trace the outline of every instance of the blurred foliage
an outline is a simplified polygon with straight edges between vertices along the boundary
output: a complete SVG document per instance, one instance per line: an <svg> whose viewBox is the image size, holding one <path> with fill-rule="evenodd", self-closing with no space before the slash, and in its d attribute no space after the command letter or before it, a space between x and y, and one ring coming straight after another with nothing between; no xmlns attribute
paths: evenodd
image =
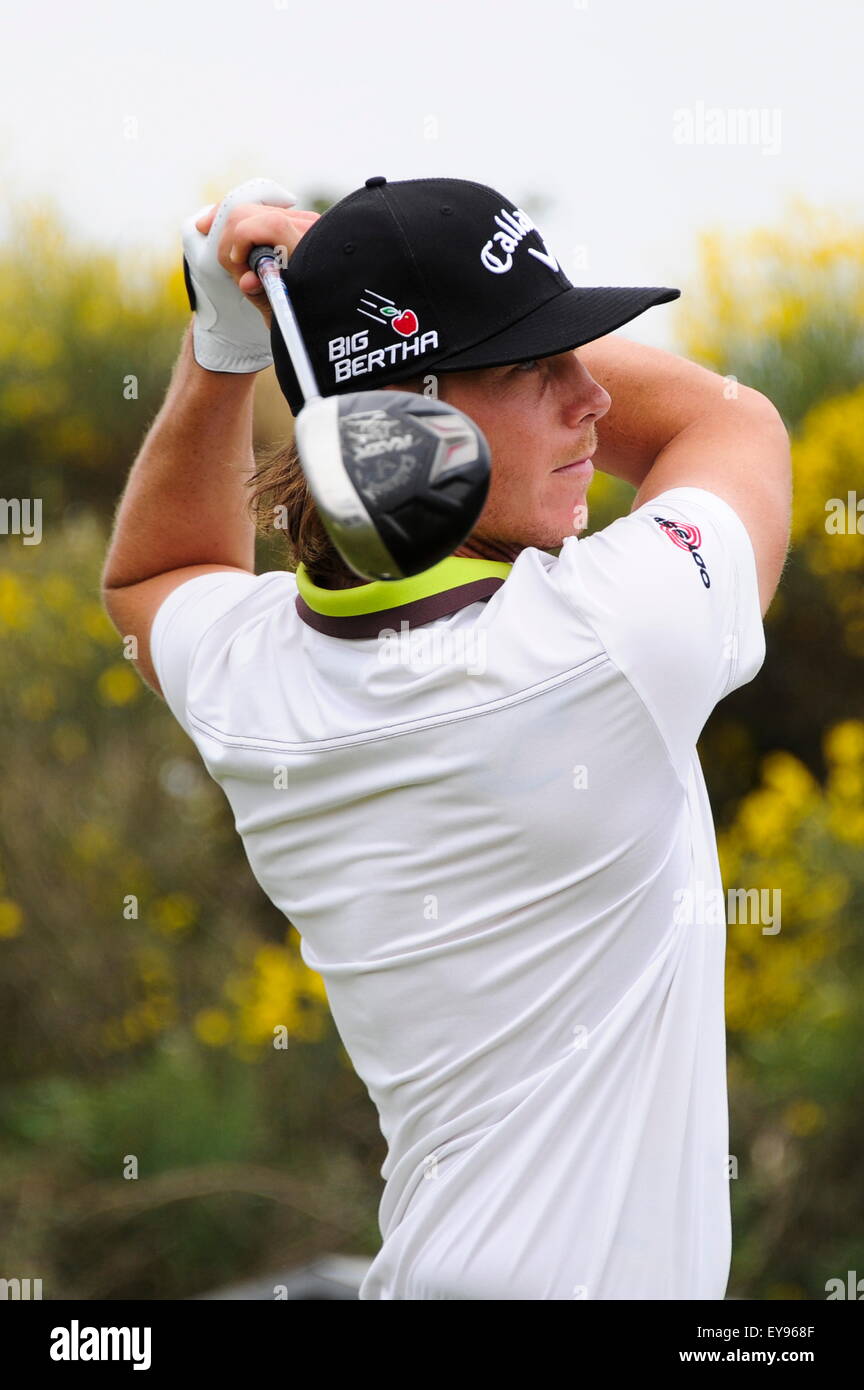
<svg viewBox="0 0 864 1390"><path fill-rule="evenodd" d="M735 1280L770 1297L824 1297L823 1269L840 1276L861 1265L864 1205L857 1160L862 1125L860 1060L864 1052L864 1017L859 1002L864 973L864 939L859 928L864 914L864 720L850 719L831 727L822 738L828 775L821 785L795 756L779 749L762 760L759 783L742 798L733 822L718 833L718 845L724 885L757 892L746 907L743 896L729 900L726 1001L732 1105L732 1150L739 1162L737 1181L733 1179Z"/></svg>
<svg viewBox="0 0 864 1390"><path fill-rule="evenodd" d="M699 237L699 281L682 295L678 320L683 337L680 350L689 358L765 393L774 402L790 428L796 428L815 404L858 387L864 379L864 245L860 227L845 223L839 214L798 197L789 199L781 228L760 228L737 235L706 231Z"/></svg>
<svg viewBox="0 0 864 1390"><path fill-rule="evenodd" d="M166 383L165 368L177 351L180 332L189 315L181 260L157 277L147 278L130 255L128 263L94 247L70 241L60 209L48 203L11 209L9 238L0 250L0 457L4 459L3 485L7 495L42 498L45 511L56 517L67 502L104 509L111 505L116 488L118 463L133 461L144 429L159 410ZM20 247L33 247L33 255L22 257Z"/></svg>
<svg viewBox="0 0 864 1390"><path fill-rule="evenodd" d="M374 1111L331 1023L321 979L301 961L297 933L264 897L250 873L227 802L178 724L126 663L97 593L109 522L127 472L160 404L188 316L180 264L145 270L68 240L54 208L21 208L0 258L0 439L5 495L43 498L43 543L0 536L0 912L0 1220L4 1274L44 1278L45 1297L179 1298L329 1250L375 1252L383 1143ZM699 742L717 826L724 887L782 895L779 932L742 917L728 923L727 998L735 1246L730 1293L749 1298L824 1298L826 1279L864 1266L858 1157L862 1136L862 1056L864 789L862 546L857 530L827 525L828 503L856 487L863 412L864 241L858 230L797 203L781 229L735 238L705 237L699 287L686 293L684 355L767 392L794 431L795 496L793 546L782 586L766 620L768 655L758 679L721 703ZM270 370L256 382L256 442L291 432L291 418ZM633 489L599 474L592 492L592 530L628 508ZM258 568L280 567L278 552L262 550ZM42 256L21 262L19 245L39 245Z"/></svg>
<svg viewBox="0 0 864 1390"><path fill-rule="evenodd" d="M42 498L45 513L54 516L87 509L107 517L113 513L122 479L120 470L130 468L144 435L159 410L190 312L182 268L182 249L171 266L151 266L137 255L120 258L69 238L59 209L49 203L11 208L9 241L0 247L0 454L5 496ZM260 374L256 383L256 444L263 419L266 437L283 430L290 437L294 422L271 369ZM21 260L20 245L38 247L38 255Z"/></svg>

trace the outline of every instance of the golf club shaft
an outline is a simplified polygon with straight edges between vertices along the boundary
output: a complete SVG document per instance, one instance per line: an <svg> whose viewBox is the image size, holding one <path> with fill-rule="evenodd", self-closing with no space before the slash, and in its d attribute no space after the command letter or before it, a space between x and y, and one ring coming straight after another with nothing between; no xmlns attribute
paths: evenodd
<svg viewBox="0 0 864 1390"><path fill-rule="evenodd" d="M258 275L283 338L305 401L320 397L313 371L277 261L275 248L266 246L254 247L248 259L249 267Z"/></svg>

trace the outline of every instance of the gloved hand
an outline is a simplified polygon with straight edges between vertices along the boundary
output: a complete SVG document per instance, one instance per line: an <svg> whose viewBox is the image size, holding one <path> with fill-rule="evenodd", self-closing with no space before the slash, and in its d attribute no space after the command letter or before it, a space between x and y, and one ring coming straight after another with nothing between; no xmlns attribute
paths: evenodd
<svg viewBox="0 0 864 1390"><path fill-rule="evenodd" d="M229 273L219 262L217 255L222 229L232 208L241 203L255 203L284 208L296 206L297 198L270 179L254 178L232 190L222 200L208 232L202 234L194 224L207 208L203 208L186 219L182 226L184 277L191 308L194 312L193 333L193 354L199 365L211 371L244 373L262 370L272 364L269 329L261 313L245 296Z"/></svg>

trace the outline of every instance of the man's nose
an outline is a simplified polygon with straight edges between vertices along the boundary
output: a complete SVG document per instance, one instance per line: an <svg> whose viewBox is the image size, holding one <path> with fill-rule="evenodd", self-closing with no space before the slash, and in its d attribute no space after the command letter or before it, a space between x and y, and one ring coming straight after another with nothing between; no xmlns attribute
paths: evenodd
<svg viewBox="0 0 864 1390"><path fill-rule="evenodd" d="M612 403L610 394L593 378L585 365L578 358L574 349L568 356L563 386L568 413L575 424L581 423L589 416L596 420L607 413Z"/></svg>

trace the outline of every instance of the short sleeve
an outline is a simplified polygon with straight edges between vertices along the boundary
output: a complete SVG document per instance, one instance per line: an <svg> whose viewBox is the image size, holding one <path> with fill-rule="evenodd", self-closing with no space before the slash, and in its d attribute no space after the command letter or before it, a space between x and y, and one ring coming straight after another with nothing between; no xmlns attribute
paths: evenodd
<svg viewBox="0 0 864 1390"><path fill-rule="evenodd" d="M271 576L218 571L195 577L180 584L170 593L157 610L150 632L150 656L168 707L188 734L186 699L189 676L196 648L209 629L232 609L250 596Z"/></svg>
<svg viewBox="0 0 864 1390"><path fill-rule="evenodd" d="M609 655L640 696L656 724L682 778L707 717L723 697L753 679L763 664L766 650L755 557L748 532L734 508L717 495L698 487L673 487L592 536L566 539L559 557L558 581L571 602L582 612Z"/></svg>

